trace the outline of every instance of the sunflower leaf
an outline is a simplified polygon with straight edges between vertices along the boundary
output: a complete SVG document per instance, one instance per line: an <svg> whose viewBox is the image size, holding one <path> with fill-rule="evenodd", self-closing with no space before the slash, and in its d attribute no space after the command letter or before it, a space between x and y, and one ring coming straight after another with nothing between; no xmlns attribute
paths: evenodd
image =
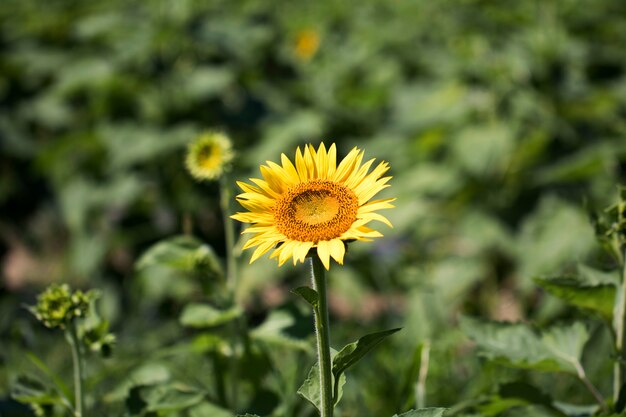
<svg viewBox="0 0 626 417"><path fill-rule="evenodd" d="M183 311L180 317L180 323L184 326L198 328L214 327L221 325L237 318L242 315L243 311L240 307L233 307L226 310L219 310L207 304L202 304L194 303L186 306Z"/></svg>
<svg viewBox="0 0 626 417"><path fill-rule="evenodd" d="M319 363L316 363L310 370L307 377L297 392L300 395L310 402L319 410L321 410L321 393L319 369ZM333 374L332 379L333 385L336 389L336 394L333 395L335 405L340 402L344 390L342 389L346 382L346 378L345 374L340 376L337 384L335 384L335 378ZM331 355L337 353L331 351Z"/></svg>
<svg viewBox="0 0 626 417"><path fill-rule="evenodd" d="M613 305L615 297L615 286L610 284L591 285L587 285L575 278L570 278L560 277L558 278L546 279L538 278L534 280L537 284L553 295L572 305L580 308L594 311L600 314L606 320L611 322L613 314Z"/></svg>
<svg viewBox="0 0 626 417"><path fill-rule="evenodd" d="M317 292L313 289L309 287L305 286L301 286L292 290L291 292L301 297L310 305L315 309L318 305L318 301L319 297Z"/></svg>
<svg viewBox="0 0 626 417"><path fill-rule="evenodd" d="M577 375L580 367L580 359L584 347L589 337L588 332L583 323L577 322L567 325L560 325L551 327L540 332L525 324L493 322L464 317L460 323L462 329L470 338L476 342L485 357L509 367L552 372L563 372Z"/></svg>
<svg viewBox="0 0 626 417"><path fill-rule="evenodd" d="M394 333L402 329L400 328L396 328L388 330L374 333L362 337L357 341L344 346L334 358L333 361L332 372L335 380L337 381L346 370L357 362L384 339ZM338 396L337 388L336 386L335 389L334 395Z"/></svg>
<svg viewBox="0 0 626 417"><path fill-rule="evenodd" d="M442 417L444 412L446 411L446 408L436 408L424 408L416 410L411 410L405 413L400 414L396 414L392 417Z"/></svg>

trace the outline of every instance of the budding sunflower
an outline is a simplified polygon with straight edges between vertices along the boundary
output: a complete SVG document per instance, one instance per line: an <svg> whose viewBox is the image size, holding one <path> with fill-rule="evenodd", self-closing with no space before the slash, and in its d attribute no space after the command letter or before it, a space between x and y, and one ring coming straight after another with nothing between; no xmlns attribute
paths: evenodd
<svg viewBox="0 0 626 417"><path fill-rule="evenodd" d="M230 139L225 134L218 132L208 132L200 135L189 145L186 160L186 166L191 175L197 180L216 180L227 170L234 156Z"/></svg>
<svg viewBox="0 0 626 417"><path fill-rule="evenodd" d="M294 48L295 53L297 57L304 61L310 60L316 53L319 47L320 43L320 38L319 34L314 30L310 29L306 29L299 32L296 37Z"/></svg>
<svg viewBox="0 0 626 417"><path fill-rule="evenodd" d="M35 316L40 321L47 327L64 329L74 318L85 317L89 309L90 303L97 297L93 291L84 292L80 290L72 292L67 284L53 284L37 297L37 304L30 309Z"/></svg>

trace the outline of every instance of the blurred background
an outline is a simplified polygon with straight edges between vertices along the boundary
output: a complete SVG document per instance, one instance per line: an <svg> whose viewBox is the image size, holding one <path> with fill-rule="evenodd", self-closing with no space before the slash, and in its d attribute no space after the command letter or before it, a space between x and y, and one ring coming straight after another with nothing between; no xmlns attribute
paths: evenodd
<svg viewBox="0 0 626 417"><path fill-rule="evenodd" d="M379 227L385 238L352 244L344 266L330 268L333 344L336 348L368 331L404 327L350 373L344 400L346 416L389 415L415 405L413 389L422 345L431 346L425 404L447 407L483 392L510 371L483 365L456 324L460 314L516 321L551 322L576 314L535 288L532 278L611 264L599 254L586 208L602 208L615 200L626 166L626 2L615 0L500 1L458 0L288 2L199 0L104 1L56 0L1 0L0 5L0 402L0 415L9 415L11 384L17 374L33 368L23 352L34 351L54 370L71 376L71 364L62 337L41 327L25 308L45 286L55 281L102 291L99 307L119 338L115 356L92 364L92 402L99 404L99 416L123 415L124 401L119 387L121 378L162 350L194 336L177 321L185 304L205 299L201 280L165 269L137 270L134 262L155 242L182 233L185 223L222 258L225 252L217 183L196 184L183 167L186 145L205 129L221 129L231 137L237 152L231 180L259 176L258 166L306 143L336 142L341 156L357 145L370 158L389 161L394 178L382 197L397 197L397 208L386 212L395 228ZM248 252L239 257L241 279L237 294L251 327L263 322L272 311L287 311L293 321L290 341L311 337L311 315L288 290L307 283L307 266L277 266L265 258L248 267ZM274 411L287 401L273 382L278 373L294 393L313 360L309 351L289 354L260 380L266 400L254 412L279 416L314 415L305 405ZM200 355L164 356L158 358L172 377L187 380L205 375ZM589 394L566 377L541 377L537 383L555 387L571 401L589 402ZM611 363L597 363L591 371L602 376ZM610 390L610 378L600 378L599 389ZM275 352L302 347L277 346Z"/></svg>

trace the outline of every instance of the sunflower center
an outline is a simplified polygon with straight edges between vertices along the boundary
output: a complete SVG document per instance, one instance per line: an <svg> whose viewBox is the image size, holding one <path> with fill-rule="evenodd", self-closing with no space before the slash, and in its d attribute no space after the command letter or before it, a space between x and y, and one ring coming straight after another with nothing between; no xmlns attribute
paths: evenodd
<svg viewBox="0 0 626 417"><path fill-rule="evenodd" d="M330 240L338 237L350 228L356 219L358 207L358 200L353 191L346 187L331 181L319 180L313 180L308 182L299 184L288 191L279 199L274 207L274 218L277 229L288 238L296 241L316 243L323 240Z"/></svg>
<svg viewBox="0 0 626 417"><path fill-rule="evenodd" d="M220 151L218 147L212 145L208 145L201 148L198 153L198 164L202 167L206 169L211 169L218 165L219 165L220 155Z"/></svg>

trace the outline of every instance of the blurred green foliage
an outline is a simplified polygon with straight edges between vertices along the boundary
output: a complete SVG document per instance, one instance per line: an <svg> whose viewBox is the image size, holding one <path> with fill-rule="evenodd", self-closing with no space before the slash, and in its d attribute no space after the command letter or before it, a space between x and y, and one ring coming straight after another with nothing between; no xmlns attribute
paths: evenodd
<svg viewBox="0 0 626 417"><path fill-rule="evenodd" d="M416 406L414 392L422 342L432 345L426 392L426 405L447 407L487 395L527 405L548 387L557 400L582 413L594 399L569 375L538 375L503 368L478 358L456 323L459 313L494 319L549 324L581 314L533 285L537 277L589 272L598 278L616 262L599 250L584 207L604 207L613 201L626 164L626 3L619 0L491 1L486 0L298 2L168 0L87 2L76 0L3 0L0 4L0 218L4 280L0 289L0 414L29 415L8 400L10 386L22 370L36 370L23 351L34 351L61 375L71 373L59 339L36 325L21 304L32 304L36 293L49 282L68 281L77 286L102 288L100 308L119 338L115 357L94 363L89 378L91 406L103 415L122 415L125 409L149 415L232 415L202 398L219 396L211 379L229 353L215 332L183 328L209 295L220 275L219 258L225 254L217 185L196 185L184 170L184 146L205 128L223 128L236 143L235 177L258 176L258 165L307 142L337 142L341 155L357 144L368 156L390 161L394 178L385 196L398 197L397 208L387 213L395 227L373 244L353 243L344 266L330 271L333 344L336 348L361 336L360 328L404 327L349 373L341 406L341 416L392 415ZM244 307L256 345L239 411L278 416L311 416L315 410L295 394L313 360L304 338L310 337L311 319L305 306L286 290L303 285L306 269L259 261L250 267L242 254L237 298ZM582 361L601 392L611 393L611 359L593 360L608 347L606 330L593 326L594 342L582 352ZM190 230L198 237L159 249L159 241ZM513 416L531 410L493 409L487 414ZM606 293L580 303L597 308ZM535 384L525 391L510 389L510 383Z"/></svg>

